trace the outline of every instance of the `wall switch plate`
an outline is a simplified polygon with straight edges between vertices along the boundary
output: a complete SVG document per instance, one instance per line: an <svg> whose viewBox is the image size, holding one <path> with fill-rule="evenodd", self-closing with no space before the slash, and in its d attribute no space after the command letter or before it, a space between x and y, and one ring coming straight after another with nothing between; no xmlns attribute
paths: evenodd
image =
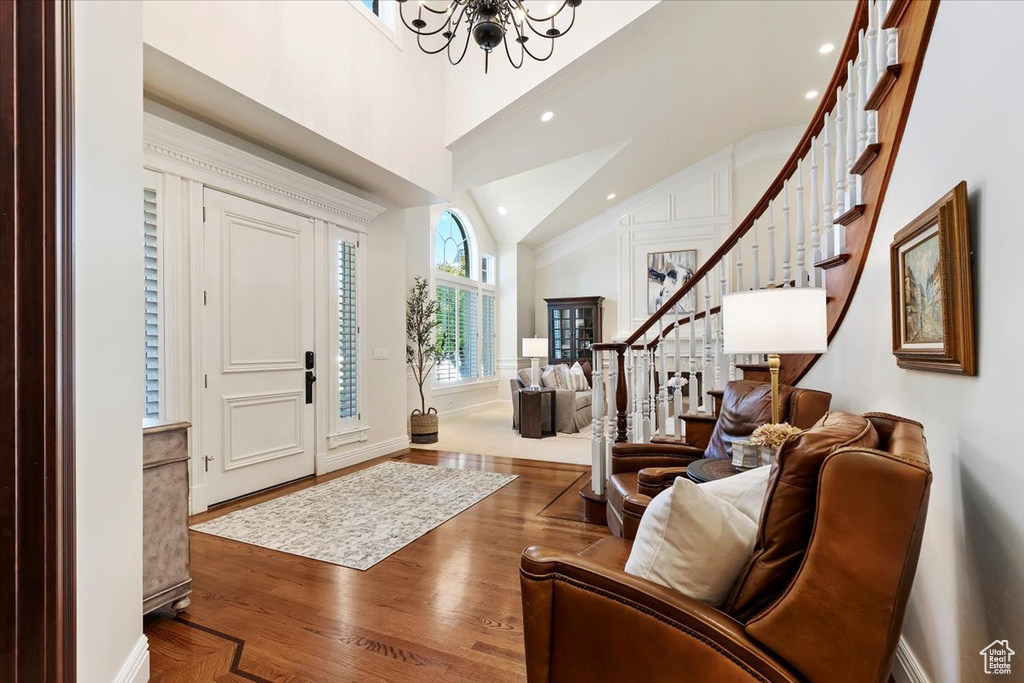
<svg viewBox="0 0 1024 683"><path fill-rule="evenodd" d="M389 349L385 348L373 348L373 360L389 360Z"/></svg>

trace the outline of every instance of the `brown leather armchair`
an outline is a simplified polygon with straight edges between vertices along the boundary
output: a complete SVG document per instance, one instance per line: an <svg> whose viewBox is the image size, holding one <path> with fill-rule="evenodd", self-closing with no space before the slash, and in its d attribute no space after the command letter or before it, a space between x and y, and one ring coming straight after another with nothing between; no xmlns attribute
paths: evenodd
<svg viewBox="0 0 1024 683"><path fill-rule="evenodd" d="M889 415L868 414L878 439L819 452L814 470L810 487L802 488L777 469L773 473L758 532L758 549L721 610L699 603L677 592L623 572L632 541L607 537L578 555L539 547L526 548L520 562L528 681L535 683L562 681L728 682L733 681L827 681L831 683L883 682L888 679L920 550L932 476L921 424ZM767 561L768 575L751 570L760 550L792 540L795 528L800 550L783 562ZM805 510L793 520L793 496L801 497Z"/></svg>
<svg viewBox="0 0 1024 683"><path fill-rule="evenodd" d="M616 443L612 448L610 481L607 491L607 521L613 535L634 539L639 520L651 499L674 481L677 476L684 476L687 463L700 458L731 458L732 442L749 436L755 428L769 421L771 416L771 397L770 384L751 380L740 380L727 383L718 417L699 415L686 416L686 443ZM830 407L831 393L779 385L780 419L803 429L810 428Z"/></svg>

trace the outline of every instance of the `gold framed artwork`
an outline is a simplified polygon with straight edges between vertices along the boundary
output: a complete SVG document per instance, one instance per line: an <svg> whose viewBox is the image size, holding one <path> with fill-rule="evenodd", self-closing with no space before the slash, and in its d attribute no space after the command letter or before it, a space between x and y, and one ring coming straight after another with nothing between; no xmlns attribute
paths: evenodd
<svg viewBox="0 0 1024 683"><path fill-rule="evenodd" d="M931 207L896 234L890 246L893 350L898 367L967 375L976 375L976 356L969 220L966 182L961 182Z"/></svg>

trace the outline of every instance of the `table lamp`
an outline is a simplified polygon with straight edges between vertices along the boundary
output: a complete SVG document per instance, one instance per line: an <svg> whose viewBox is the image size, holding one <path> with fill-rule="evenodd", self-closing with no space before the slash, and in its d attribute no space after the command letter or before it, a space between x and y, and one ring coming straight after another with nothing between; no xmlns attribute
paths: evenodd
<svg viewBox="0 0 1024 683"><path fill-rule="evenodd" d="M531 380L532 384L529 388L534 390L540 388L540 372L539 359L548 357L548 339L535 337L534 338L522 338L522 355L531 359Z"/></svg>
<svg viewBox="0 0 1024 683"><path fill-rule="evenodd" d="M778 377L780 362L779 354L818 354L827 352L827 311L825 290L821 288L803 288L782 287L731 293L723 296L722 309L725 354L768 354L768 363L771 376L771 400L772 422L779 423Z"/></svg>

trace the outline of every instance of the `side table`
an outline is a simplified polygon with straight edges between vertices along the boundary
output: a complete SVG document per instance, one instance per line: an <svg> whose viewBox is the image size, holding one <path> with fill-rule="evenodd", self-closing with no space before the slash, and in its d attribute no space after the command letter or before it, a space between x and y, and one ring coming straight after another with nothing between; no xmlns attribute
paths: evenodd
<svg viewBox="0 0 1024 683"><path fill-rule="evenodd" d="M526 438L542 438L546 435L555 435L555 388L541 388L536 390L528 389L522 389L519 393L520 436ZM549 417L548 424L550 431L545 431L545 411ZM548 411L543 408L546 402Z"/></svg>
<svg viewBox="0 0 1024 683"><path fill-rule="evenodd" d="M744 470L734 467L730 458L704 458L692 462L687 465L686 472L688 478L697 483L704 483L724 478L738 474Z"/></svg>

